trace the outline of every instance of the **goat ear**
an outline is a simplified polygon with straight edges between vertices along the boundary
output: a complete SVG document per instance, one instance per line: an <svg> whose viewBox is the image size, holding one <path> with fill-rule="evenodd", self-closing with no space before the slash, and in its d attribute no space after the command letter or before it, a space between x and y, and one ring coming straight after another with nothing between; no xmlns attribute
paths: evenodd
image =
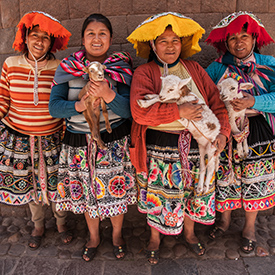
<svg viewBox="0 0 275 275"><path fill-rule="evenodd" d="M104 65L102 65L102 69L105 70L106 68L106 66Z"/></svg>
<svg viewBox="0 0 275 275"><path fill-rule="evenodd" d="M192 78L190 77L185 79L182 79L180 82L181 87L186 85L190 82Z"/></svg>
<svg viewBox="0 0 275 275"><path fill-rule="evenodd" d="M88 67L84 67L83 70L85 73L89 73L89 71Z"/></svg>
<svg viewBox="0 0 275 275"><path fill-rule="evenodd" d="M251 83L247 82L248 83L241 83L240 85L240 89L243 90L248 90L253 88L255 86Z"/></svg>

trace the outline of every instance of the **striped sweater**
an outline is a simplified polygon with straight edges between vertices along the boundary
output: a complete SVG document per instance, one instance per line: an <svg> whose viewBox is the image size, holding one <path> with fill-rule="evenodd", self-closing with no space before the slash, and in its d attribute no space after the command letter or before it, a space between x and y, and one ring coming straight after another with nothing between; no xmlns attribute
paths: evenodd
<svg viewBox="0 0 275 275"><path fill-rule="evenodd" d="M0 83L0 118L4 124L21 133L28 135L44 136L52 134L62 128L63 119L57 118L53 118L49 113L48 106L51 90L51 85L54 77L55 71L61 61L57 60L49 60L43 68L38 69L38 92L39 102L37 106L34 105L33 96L34 88L34 68L26 61L25 56L13 56L6 59L3 65Z"/></svg>

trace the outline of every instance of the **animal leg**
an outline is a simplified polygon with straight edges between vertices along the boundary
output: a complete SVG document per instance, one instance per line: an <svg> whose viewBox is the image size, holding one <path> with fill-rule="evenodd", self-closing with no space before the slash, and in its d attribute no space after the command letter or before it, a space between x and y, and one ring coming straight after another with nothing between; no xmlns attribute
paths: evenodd
<svg viewBox="0 0 275 275"><path fill-rule="evenodd" d="M203 191L204 182L205 174L206 170L205 172L205 148L201 145L199 144L200 163L199 172L200 172L198 184L196 189L198 194L201 194Z"/></svg>
<svg viewBox="0 0 275 275"><path fill-rule="evenodd" d="M217 149L210 144L212 143L209 143L207 147L208 161L206 174L206 178L204 184L203 192L204 194L208 192L211 180L213 176L214 170L215 172L216 162L216 158L218 158L218 156L214 156L216 150Z"/></svg>
<svg viewBox="0 0 275 275"><path fill-rule="evenodd" d="M103 116L104 116L106 129L108 133L111 133L112 131L109 120L108 115L108 114L107 110L106 105L103 99L101 97L101 104Z"/></svg>
<svg viewBox="0 0 275 275"><path fill-rule="evenodd" d="M156 103L156 102L160 102L158 94L156 97L151 98L147 100L141 100L143 99L137 100L138 105L142 108L146 108Z"/></svg>
<svg viewBox="0 0 275 275"><path fill-rule="evenodd" d="M247 158L249 151L248 142L247 144L247 139L244 139L243 142L243 148L244 158Z"/></svg>

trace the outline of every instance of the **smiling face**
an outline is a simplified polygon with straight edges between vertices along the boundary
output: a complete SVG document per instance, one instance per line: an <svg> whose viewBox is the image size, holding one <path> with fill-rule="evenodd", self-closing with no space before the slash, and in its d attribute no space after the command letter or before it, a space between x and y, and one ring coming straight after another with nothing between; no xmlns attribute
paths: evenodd
<svg viewBox="0 0 275 275"><path fill-rule="evenodd" d="M90 22L84 32L83 38L82 39L82 43L85 48L86 52L86 58L90 61L97 61L101 63L107 58L107 52L111 44L111 35L109 29L103 23L94 21L95 22Z"/></svg>
<svg viewBox="0 0 275 275"><path fill-rule="evenodd" d="M51 42L51 37L47 34L49 33L40 30L39 26L35 26L32 30L30 30L27 37L28 49L27 57L31 60L33 60L33 56L28 52L31 51L31 52L35 58L37 60L43 56L50 50Z"/></svg>
<svg viewBox="0 0 275 275"><path fill-rule="evenodd" d="M253 36L249 34L245 31L243 29L240 33L234 34L229 36L227 40L227 44L229 52L236 57L240 59L242 59L248 56L252 50L254 41Z"/></svg>
<svg viewBox="0 0 275 275"><path fill-rule="evenodd" d="M157 54L161 60L167 63L167 64L171 64L175 62L179 57L181 53L181 39L173 32L171 27L167 27L164 33L162 34L156 39L155 44Z"/></svg>

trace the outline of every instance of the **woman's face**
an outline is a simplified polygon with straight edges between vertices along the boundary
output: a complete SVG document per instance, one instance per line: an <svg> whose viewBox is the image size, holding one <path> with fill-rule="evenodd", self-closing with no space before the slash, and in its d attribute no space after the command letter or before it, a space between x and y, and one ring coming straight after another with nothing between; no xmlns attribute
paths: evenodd
<svg viewBox="0 0 275 275"><path fill-rule="evenodd" d="M179 57L181 53L181 39L172 31L171 27L167 27L169 28L166 28L165 32L158 37L155 42L156 50L157 54L161 60L169 64L171 64L175 62Z"/></svg>
<svg viewBox="0 0 275 275"><path fill-rule="evenodd" d="M107 52L110 46L112 41L109 29L103 23L94 21L95 22L90 22L84 32L84 35L82 39L82 43L85 48L86 52L86 58L90 61L98 61L102 63L105 60L107 56Z"/></svg>
<svg viewBox="0 0 275 275"><path fill-rule="evenodd" d="M49 51L51 43L51 37L47 34L49 33L40 30L39 26L35 26L31 31L29 31L27 39L28 44L28 53L27 55L30 60L33 60L33 58L29 51L31 51L31 52L35 58L37 60L47 53Z"/></svg>
<svg viewBox="0 0 275 275"><path fill-rule="evenodd" d="M229 36L227 40L228 49L231 54L240 59L242 59L248 56L252 50L253 45L254 41L253 36L249 34L245 31L243 29L240 33L234 34Z"/></svg>

